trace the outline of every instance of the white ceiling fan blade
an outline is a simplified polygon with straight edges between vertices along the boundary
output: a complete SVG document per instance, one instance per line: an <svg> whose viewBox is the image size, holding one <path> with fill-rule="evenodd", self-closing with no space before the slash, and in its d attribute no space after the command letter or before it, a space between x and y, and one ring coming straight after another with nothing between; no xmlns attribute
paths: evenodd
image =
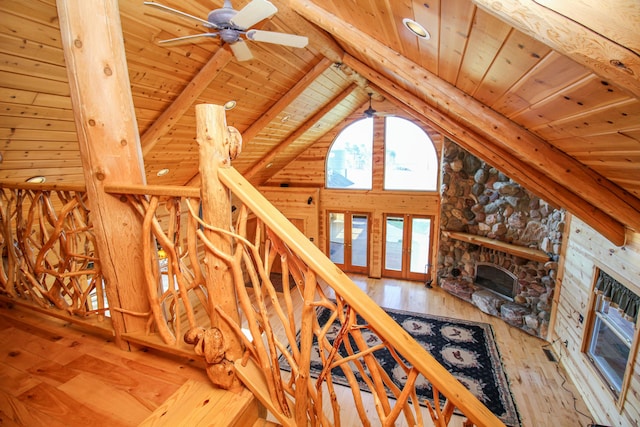
<svg viewBox="0 0 640 427"><path fill-rule="evenodd" d="M247 38L254 41L271 43L294 47L301 48L306 47L308 43L308 38L305 36L301 36L290 34L277 32L258 30L251 30L246 33Z"/></svg>
<svg viewBox="0 0 640 427"><path fill-rule="evenodd" d="M278 9L270 2L266 0L253 0L242 9L230 20L232 24L243 30L249 28L255 24L271 16L276 13Z"/></svg>
<svg viewBox="0 0 640 427"><path fill-rule="evenodd" d="M144 4L145 5L151 6L161 10L175 14L179 16L193 20L199 23L207 28L217 28L216 26L205 20L189 14L162 4L154 2L149 1L145 1Z"/></svg>
<svg viewBox="0 0 640 427"><path fill-rule="evenodd" d="M252 60L253 56L247 44L244 41L240 40L236 42L229 45L234 55L238 61L243 61Z"/></svg>
<svg viewBox="0 0 640 427"><path fill-rule="evenodd" d="M200 34L190 35L174 38L163 40L157 41L157 44L161 45L176 44L180 44L184 43L191 42L195 39L202 38L213 38L218 37L218 33L202 33Z"/></svg>

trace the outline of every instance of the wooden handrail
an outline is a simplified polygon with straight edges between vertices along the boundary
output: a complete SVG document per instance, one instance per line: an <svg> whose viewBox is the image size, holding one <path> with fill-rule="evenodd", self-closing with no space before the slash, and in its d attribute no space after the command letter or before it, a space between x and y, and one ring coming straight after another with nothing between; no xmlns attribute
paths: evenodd
<svg viewBox="0 0 640 427"><path fill-rule="evenodd" d="M429 353L400 326L391 319L385 311L372 300L318 248L311 242L278 210L234 168L219 169L220 179L246 206L272 230L315 272L349 303L367 322L376 331L406 358L409 363L421 373L477 426L499 426L504 424Z"/></svg>

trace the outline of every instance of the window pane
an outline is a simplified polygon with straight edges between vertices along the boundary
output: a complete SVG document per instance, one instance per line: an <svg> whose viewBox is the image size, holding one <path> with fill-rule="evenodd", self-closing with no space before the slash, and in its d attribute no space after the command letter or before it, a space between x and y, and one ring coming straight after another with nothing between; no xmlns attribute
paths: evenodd
<svg viewBox="0 0 640 427"><path fill-rule="evenodd" d="M618 393L621 391L622 383L629 354L629 347L598 315L595 322L592 340L590 345L589 352L596 367L608 381L614 390Z"/></svg>
<svg viewBox="0 0 640 427"><path fill-rule="evenodd" d="M429 258L430 232L430 220L425 218L412 218L411 239L411 249L410 272L415 273L426 273Z"/></svg>
<svg viewBox="0 0 640 427"><path fill-rule="evenodd" d="M365 215L353 215L352 220L352 260L351 265L361 267L367 267L368 226L368 217Z"/></svg>
<svg viewBox="0 0 640 427"><path fill-rule="evenodd" d="M344 223L344 214L340 213L330 213L330 225L329 223L330 231L330 260L337 264L344 264Z"/></svg>
<svg viewBox="0 0 640 427"><path fill-rule="evenodd" d="M385 269L389 270L400 271L402 270L402 253L404 234L404 218L400 217L387 217L385 231L386 229L385 260Z"/></svg>
<svg viewBox="0 0 640 427"><path fill-rule="evenodd" d="M385 190L412 190L435 191L437 187L438 171L437 155L433 144L426 133L419 127L408 120L396 117L387 117L385 121L385 159L384 186Z"/></svg>
<svg viewBox="0 0 640 427"><path fill-rule="evenodd" d="M338 136L332 145L328 154L326 170L326 188L359 189L372 189L372 156L373 134L373 118L366 118L355 122L344 129Z"/></svg>

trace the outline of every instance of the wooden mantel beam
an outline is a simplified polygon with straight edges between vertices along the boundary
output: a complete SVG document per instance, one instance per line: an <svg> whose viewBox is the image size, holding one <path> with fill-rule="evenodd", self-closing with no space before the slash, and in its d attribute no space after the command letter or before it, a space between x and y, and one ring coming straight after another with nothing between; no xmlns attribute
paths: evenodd
<svg viewBox="0 0 640 427"><path fill-rule="evenodd" d="M503 150L506 155L517 159L538 171L537 175L546 175L566 189L634 230L640 230L640 200L631 194L540 138L408 59L308 0L289 0L289 5L302 16L331 33L353 47L369 60L388 72L388 78L398 81L405 81L414 86L429 105L464 129L468 129Z"/></svg>
<svg viewBox="0 0 640 427"><path fill-rule="evenodd" d="M167 134L175 124L186 112L232 58L232 54L229 49L220 48L189 83L168 108L163 111L163 112L141 137L141 142L143 155L148 154L153 148L161 137Z"/></svg>
<svg viewBox="0 0 640 427"><path fill-rule="evenodd" d="M350 67L367 79L391 102L412 110L414 114L423 121L431 124L436 129L479 158L483 159L546 201L563 207L586 222L590 223L594 229L618 246L624 245L625 239L625 228L621 223L606 213L587 202L533 167L509 155L505 150L483 137L460 125L454 120L428 104L420 98L401 88L364 64L347 55L344 59L344 64Z"/></svg>
<svg viewBox="0 0 640 427"><path fill-rule="evenodd" d="M473 0L479 7L526 34L544 43L559 52L590 69L596 74L626 90L636 97L640 97L640 54L631 50L638 47L638 41L634 46L630 39L638 36L638 16L640 5L637 0L620 0L613 3L600 0L573 2L561 2L546 0ZM591 28L599 25L602 28ZM621 41L616 42L614 36ZM615 8L615 13L609 13Z"/></svg>

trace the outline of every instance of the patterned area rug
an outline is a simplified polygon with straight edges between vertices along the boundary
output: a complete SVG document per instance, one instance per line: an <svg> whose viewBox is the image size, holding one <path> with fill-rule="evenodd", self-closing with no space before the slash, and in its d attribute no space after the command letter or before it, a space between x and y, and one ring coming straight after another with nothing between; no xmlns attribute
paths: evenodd
<svg viewBox="0 0 640 427"><path fill-rule="evenodd" d="M498 417L508 426L520 426L519 417L506 378L490 324L469 321L429 315L385 309L388 314L412 336ZM376 357L392 379L401 388L406 380L404 371L398 365L386 349L375 353ZM417 385L418 397L422 400L427 399L433 403L433 394L430 383L421 375ZM312 351L311 375L316 377L322 368L318 351ZM348 385L341 369L337 368L332 371L333 382L337 384ZM361 331L371 347L380 342L377 336L366 328ZM330 311L321 307L318 312L319 325L324 325L329 319ZM328 334L328 339L332 341L340 329L340 322L335 322ZM290 370L285 360L281 358L280 363L281 369ZM367 385L359 379L360 389L369 392ZM341 344L341 355L347 354Z"/></svg>

